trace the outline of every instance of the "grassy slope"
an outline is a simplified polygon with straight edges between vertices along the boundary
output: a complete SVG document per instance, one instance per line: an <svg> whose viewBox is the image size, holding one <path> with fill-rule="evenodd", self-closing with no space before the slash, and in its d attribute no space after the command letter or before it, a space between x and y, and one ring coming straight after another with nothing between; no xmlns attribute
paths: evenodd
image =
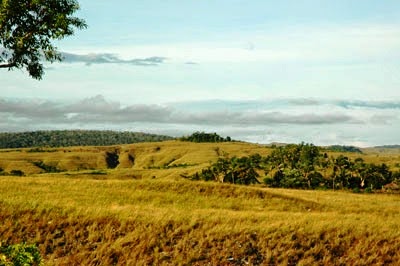
<svg viewBox="0 0 400 266"><path fill-rule="evenodd" d="M0 167L7 172L14 170L21 170L28 175L41 173L44 171L31 163L33 162L42 161L46 164L54 166L61 170L65 170L73 174L80 170L95 170L107 168L105 157L106 152L118 152L120 164L115 172L118 178L128 172L127 176L146 177L150 177L154 175L158 177L171 176L178 176L182 173L192 173L209 165L209 163L226 154L230 156L245 156L257 153L264 155L271 153L271 148L260 145L244 143L196 143L173 141L166 141L166 142L134 144L104 147L82 147L54 148L44 149L45 152L29 152L31 149L16 149L0 150ZM346 153L346 155L353 159L360 157L364 158L366 162L381 163L386 163L395 170L400 167L400 153L392 153L375 149L367 149L364 154L352 153ZM176 164L188 164L190 167L170 169L158 171L153 168ZM341 153L331 152L330 155L338 156ZM129 160L130 156L134 161ZM113 171L109 171L111 176Z"/></svg>
<svg viewBox="0 0 400 266"><path fill-rule="evenodd" d="M92 147L83 148L79 147L47 153L7 152L0 153L0 167L9 169L10 165L27 167L31 160L42 160L48 163L64 163L71 172L55 174L33 174L27 177L0 177L0 241L37 243L48 265L205 265L243 265L292 264L309 265L316 264L357 265L396 264L400 259L400 199L398 195L373 194L369 195L341 192L285 190L188 181L180 178L179 174L193 171L206 165L224 152L240 156L254 153L267 154L271 150L261 146L239 143L201 144L173 142L98 148ZM119 149L121 164L116 170L104 170L108 175L93 175L90 170L76 171L78 164L93 164L94 169L105 167L104 151ZM195 165L187 168L157 169L145 169L151 166L161 166L167 163L174 164L186 163ZM392 158L399 155L367 155L368 160L386 160L396 162ZM124 161L125 152L135 157L134 164ZM68 156L79 156L74 161Z"/></svg>
<svg viewBox="0 0 400 266"><path fill-rule="evenodd" d="M226 153L230 155L244 156L255 153L259 153L264 155L269 153L271 149L261 146L252 144L240 143L216 143L212 144L204 143L200 144L187 142L170 141L155 143L143 143L126 145L103 147L77 147L53 149L45 149L45 152L29 152L31 149L5 150L0 150L0 167L9 172L12 170L23 170L27 175L42 173L43 171L31 163L37 161L42 161L46 164L54 166L60 169L69 171L74 173L79 170L107 169L105 152L118 151L120 164L115 171L118 176L127 172L132 176L144 177L173 175L177 171L180 173L187 171L191 173L209 165L210 161L215 161L218 157ZM161 167L167 164L172 165L187 164L193 167L180 168L178 169L167 169L170 171L157 171L154 167ZM129 156L135 160L133 162L129 160Z"/></svg>

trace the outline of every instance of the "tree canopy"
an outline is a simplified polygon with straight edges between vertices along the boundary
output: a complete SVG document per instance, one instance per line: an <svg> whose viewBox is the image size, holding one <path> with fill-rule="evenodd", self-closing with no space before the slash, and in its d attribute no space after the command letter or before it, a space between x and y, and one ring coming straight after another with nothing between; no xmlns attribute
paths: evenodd
<svg viewBox="0 0 400 266"><path fill-rule="evenodd" d="M224 138L215 133L212 133L198 132L199 131L195 132L191 135L189 136L185 136L180 138L181 141L187 141L200 143L201 142L227 142L231 141L231 139L228 135L226 138Z"/></svg>
<svg viewBox="0 0 400 266"><path fill-rule="evenodd" d="M73 35L75 29L82 29L87 27L85 21L72 15L80 8L78 2L74 0L0 0L0 68L8 68L8 70L25 68L33 79L41 79L44 73L42 61L45 60L50 62L61 61L62 57L60 53L51 41L62 39L67 36Z"/></svg>
<svg viewBox="0 0 400 266"><path fill-rule="evenodd" d="M353 160L343 155L329 157L326 153L322 154L320 148L311 144L300 143L302 144L290 144L276 148L268 155L263 157L258 154L239 158L220 157L217 161L201 171L189 176L190 179L199 180L225 182L239 184L252 184L259 183L260 174L265 173L264 183L270 187L286 188L309 189L344 189L353 190L354 192L379 190L385 186L394 182L396 187L399 181L400 172L394 172L390 170L388 165L382 164L367 163L361 158L357 158Z"/></svg>
<svg viewBox="0 0 400 266"><path fill-rule="evenodd" d="M125 144L143 142L149 142L170 140L174 138L167 136L134 132L101 131L97 130L63 130L59 131L55 130L53 131L38 131L14 133L0 133L0 149L5 148L18 148L41 147L56 147L79 146L101 146ZM38 148L37 149L33 149L33 151L39 151L43 149Z"/></svg>

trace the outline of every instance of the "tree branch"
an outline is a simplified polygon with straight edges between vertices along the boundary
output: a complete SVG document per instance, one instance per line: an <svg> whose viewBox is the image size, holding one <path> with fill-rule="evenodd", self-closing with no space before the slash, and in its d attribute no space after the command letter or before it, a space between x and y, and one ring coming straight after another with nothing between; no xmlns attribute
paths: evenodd
<svg viewBox="0 0 400 266"><path fill-rule="evenodd" d="M6 64L0 64L0 68L9 68L14 67L17 65L14 63L8 63Z"/></svg>

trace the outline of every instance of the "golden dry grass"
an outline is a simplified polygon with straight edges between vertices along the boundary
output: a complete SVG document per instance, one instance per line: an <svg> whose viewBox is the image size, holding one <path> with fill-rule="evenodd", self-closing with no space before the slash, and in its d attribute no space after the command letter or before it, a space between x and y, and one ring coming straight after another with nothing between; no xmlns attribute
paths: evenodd
<svg viewBox="0 0 400 266"><path fill-rule="evenodd" d="M394 264L399 260L400 238L400 199L398 195L359 195L343 192L286 190L239 186L181 180L103 180L43 177L0 177L1 212L3 224L0 230L2 241L27 241L31 243L38 243L48 265L78 264L93 265L125 264L138 265L190 265L194 264L231 265L250 263L256 265L296 263L300 265L319 264L351 264L355 265Z"/></svg>
<svg viewBox="0 0 400 266"><path fill-rule="evenodd" d="M59 149L55 152L0 151L0 166L8 171L16 169L25 171L29 175L24 177L0 176L0 241L14 243L22 242L37 243L47 265L294 265L395 265L400 259L400 195L374 194L356 194L338 191L316 191L273 189L256 186L247 187L223 184L187 181L179 175L196 172L224 154L242 156L257 153L265 155L272 151L265 146L242 143L198 144L172 141L159 143L147 143L114 147L78 147ZM36 159L69 171L55 174L42 173L30 163ZM380 162L384 159L395 165L398 155L373 152L362 155L366 161ZM119 150L121 164L115 169L106 169L105 152ZM168 164L186 164L190 166L165 169L154 169ZM133 164L127 155L135 158Z"/></svg>
<svg viewBox="0 0 400 266"><path fill-rule="evenodd" d="M36 161L42 161L48 165L52 165L62 170L72 171L94 169L106 169L107 167L105 156L106 151L117 151L119 154L120 165L116 168L121 169L130 169L141 170L153 167L160 167L166 164L185 164L196 166L204 167L224 154L243 156L258 153L265 155L269 153L270 149L260 145L244 143L196 143L173 141L153 143L142 143L127 145L104 147L73 147L53 149L43 149L45 152L30 152L31 149L5 150L0 150L0 167L9 172L12 170L21 170L29 175L43 172L41 169L31 164ZM129 161L129 155L134 158L134 162Z"/></svg>

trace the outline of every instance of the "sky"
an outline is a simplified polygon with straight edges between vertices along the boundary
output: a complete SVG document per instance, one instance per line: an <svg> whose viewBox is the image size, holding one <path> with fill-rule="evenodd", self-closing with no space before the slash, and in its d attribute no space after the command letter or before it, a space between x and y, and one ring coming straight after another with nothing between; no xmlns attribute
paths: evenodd
<svg viewBox="0 0 400 266"><path fill-rule="evenodd" d="M24 70L0 70L0 131L20 131L62 129L100 129L144 132L182 136L197 131L213 132L236 139L259 143L282 142L298 143L303 141L321 145L333 144L365 146L400 144L400 0L283 0L279 1L257 0L248 1L236 0L185 0L143 1L133 0L108 1L80 0L80 10L76 15L86 20L88 28L55 43L64 57L63 63L46 64L45 75L41 81L32 80Z"/></svg>

